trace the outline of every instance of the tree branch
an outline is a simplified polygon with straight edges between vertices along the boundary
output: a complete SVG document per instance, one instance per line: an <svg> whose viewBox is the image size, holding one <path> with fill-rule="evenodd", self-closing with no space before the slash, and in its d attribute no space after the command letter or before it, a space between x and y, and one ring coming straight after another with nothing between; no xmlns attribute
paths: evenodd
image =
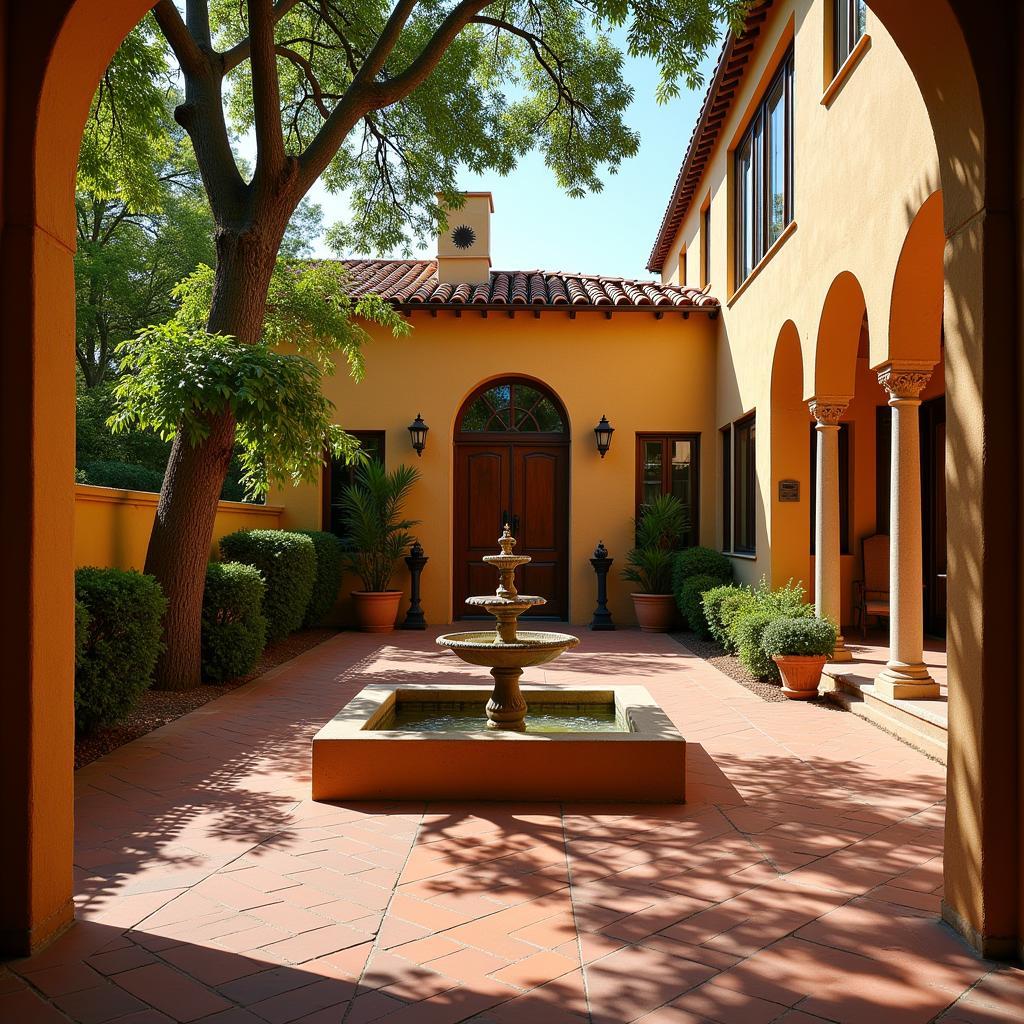
<svg viewBox="0 0 1024 1024"><path fill-rule="evenodd" d="M251 47L251 36L247 36L219 55L223 73L226 74L250 57ZM273 6L272 17L272 22L275 27L284 16L292 10L302 0L278 0Z"/></svg>
<svg viewBox="0 0 1024 1024"><path fill-rule="evenodd" d="M399 75L382 82L376 82L367 77L368 69L376 64L382 68L415 5L415 0L402 0L393 12L382 35L341 99L300 158L300 188L304 193L326 168L358 120L369 111L391 105L408 95L429 76L460 31L489 4L492 0L462 0L445 18L415 60ZM397 31L386 53L380 43L392 23L397 23Z"/></svg>
<svg viewBox="0 0 1024 1024"><path fill-rule="evenodd" d="M212 52L212 47L208 0L186 0L186 23L189 31L200 47L207 53Z"/></svg>
<svg viewBox="0 0 1024 1024"><path fill-rule="evenodd" d="M198 75L202 74L209 69L208 60L182 19L173 0L159 0L152 9L153 15L185 74Z"/></svg>
<svg viewBox="0 0 1024 1024"><path fill-rule="evenodd" d="M249 28L251 72L255 131L257 145L256 182L262 182L268 177L273 182L280 173L285 161L284 143L281 125L280 91L274 33L273 9L270 0L247 0Z"/></svg>
<svg viewBox="0 0 1024 1024"><path fill-rule="evenodd" d="M326 118L330 116L330 110L325 103L321 86L309 61L295 50L283 44L276 44L275 49L277 54L284 57L295 65L303 74L312 93L313 99L322 116Z"/></svg>

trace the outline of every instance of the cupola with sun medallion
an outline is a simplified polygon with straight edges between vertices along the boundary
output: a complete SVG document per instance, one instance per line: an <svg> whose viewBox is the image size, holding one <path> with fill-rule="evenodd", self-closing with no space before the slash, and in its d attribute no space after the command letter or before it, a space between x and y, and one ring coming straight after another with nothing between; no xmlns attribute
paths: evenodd
<svg viewBox="0 0 1024 1024"><path fill-rule="evenodd" d="M491 192L468 192L463 194L466 200L460 208L447 210L447 228L439 234L437 254L437 273L439 283L459 284L463 283L476 284L488 281L491 267L490 250L490 217L494 210Z"/></svg>

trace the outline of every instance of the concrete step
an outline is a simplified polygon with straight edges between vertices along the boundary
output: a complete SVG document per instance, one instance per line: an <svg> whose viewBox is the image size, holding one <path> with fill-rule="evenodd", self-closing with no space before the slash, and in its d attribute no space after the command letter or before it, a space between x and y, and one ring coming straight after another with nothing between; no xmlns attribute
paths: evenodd
<svg viewBox="0 0 1024 1024"><path fill-rule="evenodd" d="M869 680L844 671L835 665L828 665L825 670L821 686L823 696L873 724L942 764L947 764L947 728L944 713L921 706L925 702L894 700L876 693L873 683Z"/></svg>

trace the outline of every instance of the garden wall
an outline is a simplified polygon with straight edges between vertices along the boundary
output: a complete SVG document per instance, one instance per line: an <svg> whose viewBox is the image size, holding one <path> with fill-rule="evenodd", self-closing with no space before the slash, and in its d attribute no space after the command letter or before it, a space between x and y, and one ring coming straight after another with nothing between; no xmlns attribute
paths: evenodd
<svg viewBox="0 0 1024 1024"><path fill-rule="evenodd" d="M76 566L92 566L142 569L156 510L158 495L154 493L75 484L74 552ZM277 506L221 501L218 506L210 555L215 556L219 539L226 534L242 529L279 529L283 509Z"/></svg>

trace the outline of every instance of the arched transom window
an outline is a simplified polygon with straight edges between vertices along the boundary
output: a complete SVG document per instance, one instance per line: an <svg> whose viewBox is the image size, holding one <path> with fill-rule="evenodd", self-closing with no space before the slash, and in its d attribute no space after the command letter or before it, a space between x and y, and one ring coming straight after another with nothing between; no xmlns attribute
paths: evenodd
<svg viewBox="0 0 1024 1024"><path fill-rule="evenodd" d="M538 387L522 382L499 382L489 386L470 399L463 410L457 430L464 433L569 433L564 415L557 402Z"/></svg>

